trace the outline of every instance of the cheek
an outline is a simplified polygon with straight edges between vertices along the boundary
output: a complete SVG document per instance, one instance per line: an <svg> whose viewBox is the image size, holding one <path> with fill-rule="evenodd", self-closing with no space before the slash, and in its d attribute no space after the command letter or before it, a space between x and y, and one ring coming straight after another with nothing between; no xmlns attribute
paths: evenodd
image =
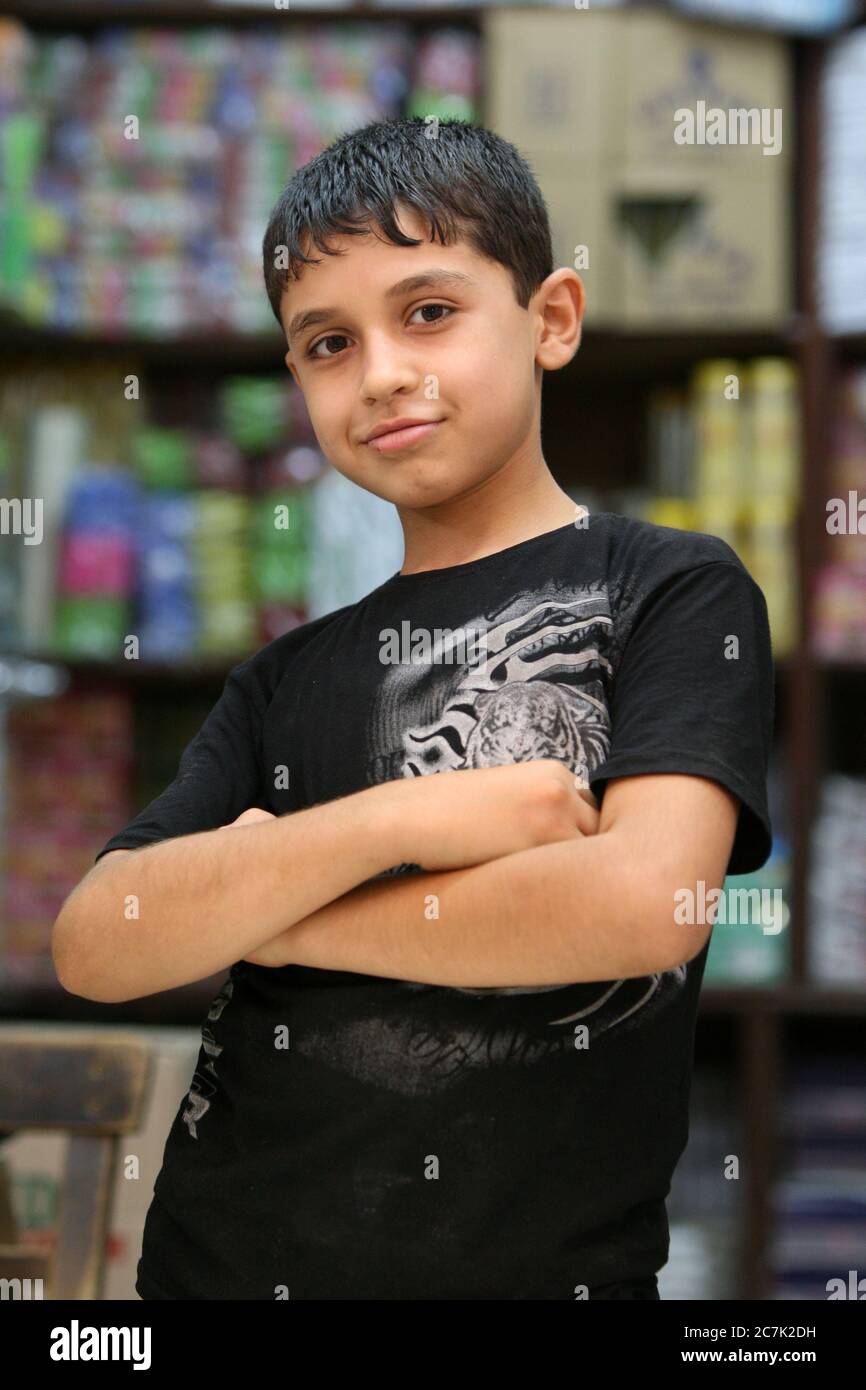
<svg viewBox="0 0 866 1390"><path fill-rule="evenodd" d="M308 382L304 395L305 403L314 431L321 444L338 441L344 433L344 415L341 404L340 393L333 384L329 387L327 383L316 381L311 386Z"/></svg>
<svg viewBox="0 0 866 1390"><path fill-rule="evenodd" d="M458 383L466 382L473 391L498 400L524 394L527 381L533 382L532 355L526 339L526 325L505 319L489 325L486 331L473 333L465 345Z"/></svg>

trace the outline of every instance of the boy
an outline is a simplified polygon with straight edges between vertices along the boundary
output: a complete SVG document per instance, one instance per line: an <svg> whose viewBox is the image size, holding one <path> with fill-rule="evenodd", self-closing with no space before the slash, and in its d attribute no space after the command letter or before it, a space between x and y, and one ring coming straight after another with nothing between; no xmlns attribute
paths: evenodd
<svg viewBox="0 0 866 1390"><path fill-rule="evenodd" d="M289 632L231 670L217 705L183 755L176 781L107 844L59 914L54 957L64 987L97 1000L124 1001L231 969L204 1026L198 1069L170 1132L144 1234L137 1289L144 1299L506 1299L653 1298L669 1246L664 1198L686 1138L695 1016L711 921L683 924L674 896L763 865L772 847L765 784L773 717L773 675L765 600L733 551L722 540L577 508L549 474L540 446L541 374L563 367L578 350L585 294L573 269L553 269L546 209L530 169L512 146L480 127L415 120L376 123L341 139L296 173L274 210L263 242L266 287L323 452L338 471L396 506L406 539L404 567L365 598ZM136 922L123 916L130 893L140 904Z"/></svg>

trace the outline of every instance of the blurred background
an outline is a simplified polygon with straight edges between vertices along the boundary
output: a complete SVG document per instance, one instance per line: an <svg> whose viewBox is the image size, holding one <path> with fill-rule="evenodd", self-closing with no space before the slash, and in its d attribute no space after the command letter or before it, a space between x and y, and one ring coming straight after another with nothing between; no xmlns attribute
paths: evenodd
<svg viewBox="0 0 866 1390"><path fill-rule="evenodd" d="M220 3L215 0L20 0L0 20L0 643L0 1021L141 1036L153 1062L134 1148L142 1162L140 1182L114 1175L103 1296L132 1299L141 1230L167 1133L194 1070L204 1013L219 980L112 1007L67 996L53 976L49 935L61 903L106 840L173 779L180 754L219 695L227 669L291 627L359 598L400 568L403 542L395 511L328 469L290 376L262 283L261 241L270 209L293 171L343 131L389 115L456 116L489 124L529 158L550 207L557 263L579 270L589 295L583 343L572 365L544 380L543 444L552 472L578 503L725 537L760 584L769 606L776 666L777 721L770 784L775 843L768 865L725 886L771 890L784 905L781 930L715 925L698 1020L690 1141L670 1194L671 1258L659 1279L662 1298L825 1298L830 1275L866 1268L866 225L866 5L847 0L682 0L666 4L551 5ZM63 1137L46 1129L0 1143L0 1226L32 1246L52 1251L64 1172ZM698 106L782 111L782 148L673 142L673 111ZM720 1154L740 1157L739 1176L720 1182ZM291 529L275 532L273 506L289 503ZM40 533L24 499L44 499Z"/></svg>

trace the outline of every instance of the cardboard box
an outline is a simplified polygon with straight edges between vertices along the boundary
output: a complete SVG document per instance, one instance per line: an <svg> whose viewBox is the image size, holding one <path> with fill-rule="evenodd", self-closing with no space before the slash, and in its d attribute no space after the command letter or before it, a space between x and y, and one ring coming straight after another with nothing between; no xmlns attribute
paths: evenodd
<svg viewBox="0 0 866 1390"><path fill-rule="evenodd" d="M618 52L624 95L621 151L627 164L633 167L674 162L678 167L702 165L767 173L777 162L791 157L795 130L789 42L783 37L754 30L729 28L668 13L638 10L613 16L621 36ZM677 126L685 128L685 121L676 119L677 111L692 111L696 137L703 133L711 139L724 130L728 143L677 144L673 134ZM760 112L761 122L741 114L732 117L730 113ZM729 143L740 134L749 136L749 143ZM779 154L764 154L764 147L771 148L780 143ZM714 111L725 112L725 123L711 116Z"/></svg>
<svg viewBox="0 0 866 1390"><path fill-rule="evenodd" d="M599 161L574 161L563 158L535 157L530 163L546 201L550 222L555 267L570 266L578 272L586 291L585 328L613 326L619 321L619 300L615 279L618 259L616 247L610 245L608 239L611 187L610 178Z"/></svg>
<svg viewBox="0 0 866 1390"><path fill-rule="evenodd" d="M616 153L622 119L617 117L618 96L610 81L618 66L616 44L623 40L614 23L621 16L595 8L586 11L495 8L484 14L484 124L517 145L521 153L581 160Z"/></svg>
<svg viewBox="0 0 866 1390"><path fill-rule="evenodd" d="M614 160L633 168L657 164L683 167L737 168L765 174L782 160L790 160L794 136L790 48L784 38L763 32L727 28L664 12L647 11L496 9L485 14L485 122L527 156ZM695 143L677 143L676 130L686 133L690 120ZM764 154L764 147L773 148L781 136L780 153ZM724 133L726 143L711 143Z"/></svg>
<svg viewBox="0 0 866 1390"><path fill-rule="evenodd" d="M556 265L570 265L582 276L587 292L586 327L673 329L704 325L774 329L790 311L790 270L789 165L775 165L771 176L746 175L739 171L660 169L612 172L599 161L573 161L562 158L537 158L530 162L549 209Z"/></svg>
<svg viewBox="0 0 866 1390"><path fill-rule="evenodd" d="M704 325L774 329L788 316L791 302L791 246L788 178L790 166L775 166L775 176L745 175L737 170L652 171L618 175L609 208L608 234L619 260L617 317L622 326L662 328Z"/></svg>

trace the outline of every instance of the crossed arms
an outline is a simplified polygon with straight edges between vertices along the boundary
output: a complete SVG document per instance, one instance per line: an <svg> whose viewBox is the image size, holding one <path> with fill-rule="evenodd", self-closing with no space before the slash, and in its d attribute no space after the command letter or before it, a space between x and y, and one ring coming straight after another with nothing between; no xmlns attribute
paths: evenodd
<svg viewBox="0 0 866 1390"><path fill-rule="evenodd" d="M678 924L674 893L703 881L707 892L723 886L740 803L721 783L681 773L644 775L610 780L600 813L556 791L555 815L536 817L550 781L548 759L534 765L441 774L401 787L390 783L296 814L233 825L104 856L67 899L55 924L53 948L58 977L69 991L108 1002L138 997L208 976L242 958L272 968L292 964L459 987L535 985L628 978L674 968L700 952L713 923ZM438 865L422 873L377 879L388 867L402 862Z"/></svg>

